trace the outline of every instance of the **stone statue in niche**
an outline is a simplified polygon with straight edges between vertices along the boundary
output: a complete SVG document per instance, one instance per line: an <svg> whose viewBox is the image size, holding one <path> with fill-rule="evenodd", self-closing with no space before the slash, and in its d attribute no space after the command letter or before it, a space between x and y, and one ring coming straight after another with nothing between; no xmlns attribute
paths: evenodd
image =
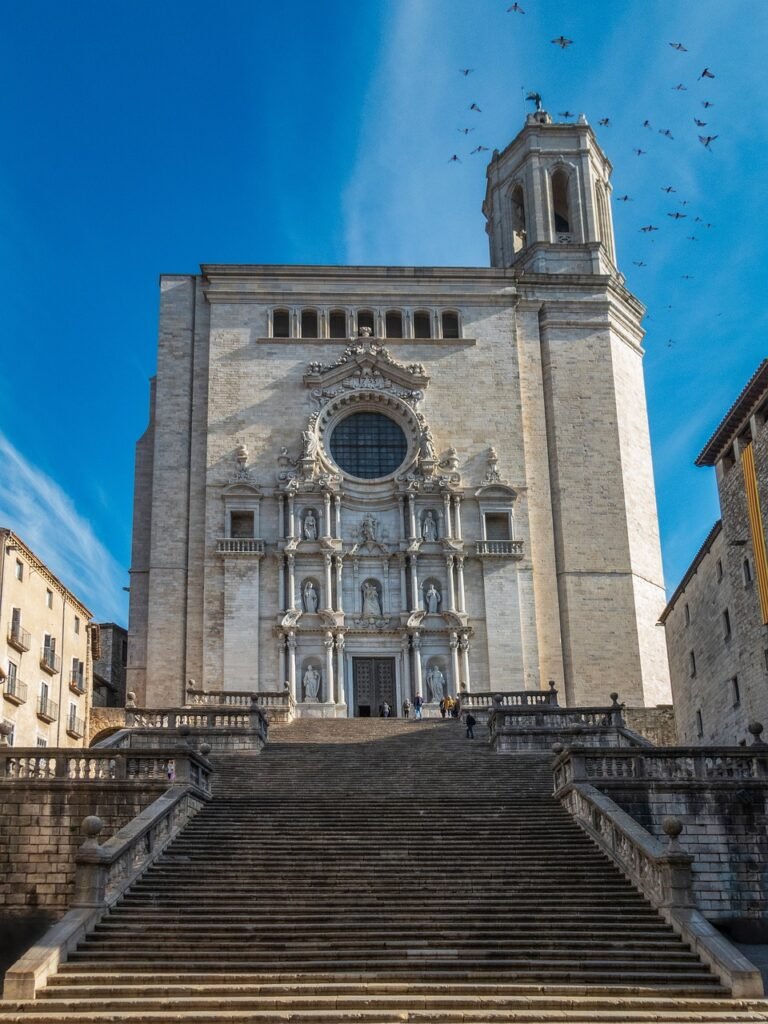
<svg viewBox="0 0 768 1024"><path fill-rule="evenodd" d="M441 601L441 595L434 583L431 583L425 593L425 606L428 614L438 614Z"/></svg>
<svg viewBox="0 0 768 1024"><path fill-rule="evenodd" d="M437 524L432 511L427 511L422 524L422 536L424 541L433 542L437 540Z"/></svg>
<svg viewBox="0 0 768 1024"><path fill-rule="evenodd" d="M363 596L362 613L363 617L381 617L382 613L378 590L375 584L367 580L363 585L362 590Z"/></svg>
<svg viewBox="0 0 768 1024"><path fill-rule="evenodd" d="M441 670L437 665L433 665L429 670L426 677L430 692L432 702L439 702L445 695L445 678Z"/></svg>
<svg viewBox="0 0 768 1024"><path fill-rule="evenodd" d="M303 527L304 539L313 541L317 539L317 519L312 509L306 511L304 518Z"/></svg>
<svg viewBox="0 0 768 1024"><path fill-rule="evenodd" d="M304 696L305 702L316 702L318 699L321 677L319 672L314 665L310 663L307 667L303 676Z"/></svg>
<svg viewBox="0 0 768 1024"><path fill-rule="evenodd" d="M309 614L313 614L317 612L318 602L318 594L313 582L308 580L305 584L303 590L303 595L305 611Z"/></svg>
<svg viewBox="0 0 768 1024"><path fill-rule="evenodd" d="M361 534L364 542L372 542L376 540L377 522L376 518L371 513L367 513L362 520L361 529Z"/></svg>

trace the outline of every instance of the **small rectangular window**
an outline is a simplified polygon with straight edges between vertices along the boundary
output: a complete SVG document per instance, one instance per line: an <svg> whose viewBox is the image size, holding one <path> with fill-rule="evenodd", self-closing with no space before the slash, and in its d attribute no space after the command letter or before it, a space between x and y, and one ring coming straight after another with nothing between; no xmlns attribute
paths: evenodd
<svg viewBox="0 0 768 1024"><path fill-rule="evenodd" d="M751 564L748 558L745 558L743 562L743 575L744 583L745 587L751 585L753 577L752 576Z"/></svg>
<svg viewBox="0 0 768 1024"><path fill-rule="evenodd" d="M738 706L740 703L740 692L739 687L738 678L739 677L735 676L731 678L731 684L733 704L734 706Z"/></svg>
<svg viewBox="0 0 768 1024"><path fill-rule="evenodd" d="M689 605L686 603L684 606L684 617L685 627L690 625L691 618Z"/></svg>
<svg viewBox="0 0 768 1024"><path fill-rule="evenodd" d="M36 739L36 746L39 748L44 748L48 746L48 742L46 738L38 735Z"/></svg>
<svg viewBox="0 0 768 1024"><path fill-rule="evenodd" d="M329 334L332 339L344 339L348 337L347 316L345 310L331 310L329 316Z"/></svg>
<svg viewBox="0 0 768 1024"><path fill-rule="evenodd" d="M416 311L413 316L413 321L414 337L426 339L432 337L432 317L429 311Z"/></svg>
<svg viewBox="0 0 768 1024"><path fill-rule="evenodd" d="M254 538L254 513L251 511L232 511L230 514L230 534L231 538L248 539Z"/></svg>
<svg viewBox="0 0 768 1024"><path fill-rule="evenodd" d="M15 567L15 576L18 581L23 581L24 573L24 567L23 562L17 559Z"/></svg>
<svg viewBox="0 0 768 1024"><path fill-rule="evenodd" d="M126 667L127 663L128 645L127 640L122 640L121 645L121 664Z"/></svg>
<svg viewBox="0 0 768 1024"><path fill-rule="evenodd" d="M368 329L374 334L374 313L370 310L359 310L357 316L358 330Z"/></svg>
<svg viewBox="0 0 768 1024"><path fill-rule="evenodd" d="M724 640L728 641L731 637L731 626L730 617L728 609L725 609L722 614L723 630L724 636Z"/></svg>
<svg viewBox="0 0 768 1024"><path fill-rule="evenodd" d="M690 677L696 677L696 664L695 655L693 651L689 651L689 673Z"/></svg>
<svg viewBox="0 0 768 1024"><path fill-rule="evenodd" d="M50 589L46 589L46 607L50 609L53 607L53 593Z"/></svg>
<svg viewBox="0 0 768 1024"><path fill-rule="evenodd" d="M446 339L459 339L459 319L457 314L453 312L444 312L442 315L442 336Z"/></svg>
<svg viewBox="0 0 768 1024"><path fill-rule="evenodd" d="M318 320L318 313L314 310L303 310L301 314L301 338L319 338Z"/></svg>
<svg viewBox="0 0 768 1024"><path fill-rule="evenodd" d="M74 633L79 635L80 631L80 620L79 616L75 615L74 618Z"/></svg>
<svg viewBox="0 0 768 1024"><path fill-rule="evenodd" d="M7 681L9 686L13 686L17 678L18 667L17 664L9 660L8 664Z"/></svg>
<svg viewBox="0 0 768 1024"><path fill-rule="evenodd" d="M697 709L696 714L696 720L697 734L698 738L703 738L704 733L703 724L703 720L701 711Z"/></svg>
<svg viewBox="0 0 768 1024"><path fill-rule="evenodd" d="M718 558L716 565L716 577L718 582L722 580L724 575L722 561Z"/></svg>

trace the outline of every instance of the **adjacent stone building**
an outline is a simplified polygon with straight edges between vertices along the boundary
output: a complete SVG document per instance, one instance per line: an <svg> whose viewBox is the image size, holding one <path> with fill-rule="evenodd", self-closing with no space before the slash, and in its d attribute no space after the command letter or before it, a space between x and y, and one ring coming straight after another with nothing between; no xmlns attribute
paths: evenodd
<svg viewBox="0 0 768 1024"><path fill-rule="evenodd" d="M753 719L768 724L768 565L764 527L768 510L768 362L763 361L696 460L698 466L715 466L722 517L714 526L668 604L661 618L666 630L678 736L681 743L741 744L749 739L748 725Z"/></svg>
<svg viewBox="0 0 768 1024"><path fill-rule="evenodd" d="M368 715L421 693L429 702L460 691L540 689L554 679L564 703L604 704L615 687L630 706L654 705L670 700L664 633L655 626L665 601L642 369L642 306L627 290L616 264L610 206L610 166L587 122L557 124L539 110L488 167L485 206L491 268L203 265L200 274L162 276L157 378L152 382L150 423L137 448L127 687L148 707L179 704L189 679L206 689L293 691L301 714Z"/></svg>
<svg viewBox="0 0 768 1024"><path fill-rule="evenodd" d="M6 528L0 528L0 662L2 689L2 719L11 730L6 740L14 746L63 747L84 746L91 691L92 669L89 623L92 613L61 582L16 534Z"/></svg>
<svg viewBox="0 0 768 1024"><path fill-rule="evenodd" d="M98 654L94 657L93 672L93 705L101 707L124 707L126 702L126 679L128 636L126 628L112 622L95 624L98 637Z"/></svg>

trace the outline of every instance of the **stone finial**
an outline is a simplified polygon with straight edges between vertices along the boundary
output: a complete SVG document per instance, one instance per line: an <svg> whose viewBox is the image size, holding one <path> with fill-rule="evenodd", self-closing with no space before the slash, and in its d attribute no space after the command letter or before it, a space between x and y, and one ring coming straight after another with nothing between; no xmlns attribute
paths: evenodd
<svg viewBox="0 0 768 1024"><path fill-rule="evenodd" d="M0 746L8 746L8 736L12 734L13 730L13 726L5 722L0 722Z"/></svg>
<svg viewBox="0 0 768 1024"><path fill-rule="evenodd" d="M502 706L503 702L502 694L496 694L492 699L493 705L498 708Z"/></svg>
<svg viewBox="0 0 768 1024"><path fill-rule="evenodd" d="M552 744L551 748L553 752L556 756L562 753L565 749L564 744L560 742L556 742Z"/></svg>
<svg viewBox="0 0 768 1024"><path fill-rule="evenodd" d="M136 708L136 693L133 691L128 691L126 695L126 708Z"/></svg>
<svg viewBox="0 0 768 1024"><path fill-rule="evenodd" d="M103 831L105 824L101 818L95 815L90 815L84 818L81 827L82 832L86 837L83 848L90 849L96 849L99 845L97 837Z"/></svg>
<svg viewBox="0 0 768 1024"><path fill-rule="evenodd" d="M753 720L748 723L748 731L753 737L753 745L765 745L765 741L760 738L764 730L763 723Z"/></svg>
<svg viewBox="0 0 768 1024"><path fill-rule="evenodd" d="M614 707L619 707L619 694L616 692L610 692L609 696Z"/></svg>
<svg viewBox="0 0 768 1024"><path fill-rule="evenodd" d="M662 829L669 839L669 843L668 848L670 852L678 852L682 849L678 840L683 830L683 825L680 819L676 816L668 815L663 818L661 824Z"/></svg>
<svg viewBox="0 0 768 1024"><path fill-rule="evenodd" d="M202 756L207 758L211 751L211 746L208 742L204 742L200 744L199 751Z"/></svg>

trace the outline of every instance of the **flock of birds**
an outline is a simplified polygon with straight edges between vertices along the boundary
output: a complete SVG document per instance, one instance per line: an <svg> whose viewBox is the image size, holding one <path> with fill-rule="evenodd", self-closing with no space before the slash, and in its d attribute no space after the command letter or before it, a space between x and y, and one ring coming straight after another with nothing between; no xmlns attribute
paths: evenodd
<svg viewBox="0 0 768 1024"><path fill-rule="evenodd" d="M709 98L702 98L690 116L700 144L708 151L712 152L712 144L719 138L718 134L703 134L701 130L710 128L710 111L715 105ZM687 209L691 203L686 199L677 199L677 208L667 212L667 217L677 223L687 221L692 225L696 225L686 237L686 241L697 242L699 238L695 231L712 229L714 225L701 216ZM563 52L574 45L574 40L561 35L549 41ZM715 72L706 65L697 77L697 82L707 84L716 78ZM650 236L659 230L659 224L649 223L638 228L640 234ZM670 141L675 141L675 135L669 127L656 128L656 134ZM671 41L669 45L677 54L687 54L690 50L680 41ZM517 1L506 9L509 14L525 15L525 10ZM598 119L598 126L609 129L613 124L611 116L604 116ZM541 99L538 93L529 92L524 99L535 103L540 110ZM678 192L672 184L661 185L661 190L670 198ZM648 152L644 143L633 148L633 152L636 157L646 156ZM672 91L680 93L689 92L689 87L681 81L671 87ZM489 151L489 147L479 144L469 151L471 156ZM465 138L475 131L474 124L457 129ZM479 104L473 101L466 109L473 114L483 114ZM655 132L650 119L644 119L639 127L650 132ZM474 67L459 68L459 73L466 79L474 73ZM567 121L576 116L571 110L560 111L557 115ZM616 196L617 201L625 204L633 202L633 197L627 194ZM644 269L648 264L642 259L634 259L632 265ZM454 152L449 159L449 163L462 163L458 153ZM693 280L693 275L685 273L680 276L685 281ZM674 339L668 339L667 344L670 348L675 344Z"/></svg>

